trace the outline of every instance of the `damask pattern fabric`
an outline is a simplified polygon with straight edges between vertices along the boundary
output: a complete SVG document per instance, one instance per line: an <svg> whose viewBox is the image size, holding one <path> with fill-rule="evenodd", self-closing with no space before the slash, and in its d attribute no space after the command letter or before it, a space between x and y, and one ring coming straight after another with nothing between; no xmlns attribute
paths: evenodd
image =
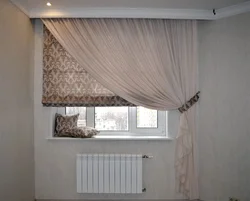
<svg viewBox="0 0 250 201"><path fill-rule="evenodd" d="M77 125L79 114L74 115L70 116L64 116L60 114L56 114L55 117L55 133L57 134L64 133L68 130L72 129L77 128Z"/></svg>
<svg viewBox="0 0 250 201"><path fill-rule="evenodd" d="M67 129L60 133L55 134L55 137L63 137L80 138L90 138L98 134L100 132L94 128L90 127L77 127L75 128Z"/></svg>
<svg viewBox="0 0 250 201"><path fill-rule="evenodd" d="M79 127L84 133L85 137L90 138L88 137L92 137L100 133L101 132L96 129L92 127L88 127L86 126L84 127Z"/></svg>
<svg viewBox="0 0 250 201"><path fill-rule="evenodd" d="M82 138L90 138L99 133L99 131L94 128L90 127L77 127L77 125L79 114L74 115L70 116L65 116L60 114L56 114L55 117L55 132L54 136L57 137L63 137Z"/></svg>
<svg viewBox="0 0 250 201"><path fill-rule="evenodd" d="M200 92L197 92L192 98L183 105L181 106L183 107L178 108L179 112L183 113L183 112L187 111L190 107L192 107L197 101L198 103L199 97Z"/></svg>
<svg viewBox="0 0 250 201"><path fill-rule="evenodd" d="M118 96L113 93L104 87L89 75L78 63L60 44L44 25L44 38L43 61L43 95L42 102L44 106L62 107L67 106L133 106L135 105Z"/></svg>

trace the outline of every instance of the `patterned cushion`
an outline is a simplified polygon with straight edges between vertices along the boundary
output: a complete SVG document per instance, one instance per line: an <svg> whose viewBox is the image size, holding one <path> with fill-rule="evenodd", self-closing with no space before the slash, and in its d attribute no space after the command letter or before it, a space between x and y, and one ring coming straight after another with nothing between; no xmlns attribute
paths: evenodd
<svg viewBox="0 0 250 201"><path fill-rule="evenodd" d="M60 114L56 114L55 119L55 133L58 134L65 133L67 130L77 128L77 123L79 115L80 114L78 114L71 116L64 116Z"/></svg>
<svg viewBox="0 0 250 201"><path fill-rule="evenodd" d="M79 127L77 128L73 128L65 130L63 133L58 133L54 136L59 137L64 137L81 138L90 138L99 133L100 132L95 129L96 128L88 127Z"/></svg>
<svg viewBox="0 0 250 201"><path fill-rule="evenodd" d="M85 137L93 137L93 136L98 134L101 132L96 129L92 127L80 127L81 130L85 133Z"/></svg>

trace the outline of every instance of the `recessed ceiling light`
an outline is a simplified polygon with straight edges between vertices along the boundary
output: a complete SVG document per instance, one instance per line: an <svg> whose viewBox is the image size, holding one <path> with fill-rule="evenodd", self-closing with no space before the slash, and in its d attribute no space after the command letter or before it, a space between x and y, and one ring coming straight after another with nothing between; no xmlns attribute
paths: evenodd
<svg viewBox="0 0 250 201"><path fill-rule="evenodd" d="M46 5L48 6L52 6L53 5L49 2L48 1Z"/></svg>

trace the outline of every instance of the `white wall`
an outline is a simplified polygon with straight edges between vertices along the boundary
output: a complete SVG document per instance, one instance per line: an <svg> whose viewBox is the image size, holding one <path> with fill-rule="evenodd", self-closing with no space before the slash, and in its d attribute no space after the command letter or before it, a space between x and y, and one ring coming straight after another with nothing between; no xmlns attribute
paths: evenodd
<svg viewBox="0 0 250 201"><path fill-rule="evenodd" d="M136 198L141 199L171 199L180 198L180 195L176 195L175 190L174 157L174 141L118 141L82 140L78 139L60 140L51 140L45 139L52 134L52 108L46 108L41 105L42 87L42 37L42 24L40 20L36 20L35 43L35 90L34 99L35 127L35 194L37 199L107 199L109 198L124 199ZM129 196L113 195L84 195L76 193L76 153L137 153L153 155L154 159L145 160L144 171L144 185L147 189L147 192L140 195Z"/></svg>
<svg viewBox="0 0 250 201"><path fill-rule="evenodd" d="M205 21L199 23L199 28L200 78L200 85L201 95L199 119L199 148L200 184L201 198L206 201L228 201L228 197L232 196L238 198L242 201L250 201L250 99L250 17L250 13L248 13L212 22Z"/></svg>
<svg viewBox="0 0 250 201"><path fill-rule="evenodd" d="M7 0L0 0L0 94L0 162L0 201L30 201L34 200L34 161L33 138L33 98L32 85L33 79L31 75L32 70L31 67L32 51L33 32L31 23L29 18Z"/></svg>

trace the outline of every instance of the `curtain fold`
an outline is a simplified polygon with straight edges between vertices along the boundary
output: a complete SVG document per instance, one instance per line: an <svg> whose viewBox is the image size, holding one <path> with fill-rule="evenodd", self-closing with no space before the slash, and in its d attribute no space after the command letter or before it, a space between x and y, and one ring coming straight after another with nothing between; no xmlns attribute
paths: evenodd
<svg viewBox="0 0 250 201"><path fill-rule="evenodd" d="M44 24L61 44L78 62L87 72L106 88L121 97L134 104L158 110L170 110L177 109L184 105L187 101L195 95L197 91L197 50L196 21L186 20L116 19L43 19ZM195 135L195 112L196 106L194 105L190 108L181 114L178 134L176 142L176 160L175 164L176 174L176 186L179 192L191 199L199 199L197 177L195 167L194 151Z"/></svg>

